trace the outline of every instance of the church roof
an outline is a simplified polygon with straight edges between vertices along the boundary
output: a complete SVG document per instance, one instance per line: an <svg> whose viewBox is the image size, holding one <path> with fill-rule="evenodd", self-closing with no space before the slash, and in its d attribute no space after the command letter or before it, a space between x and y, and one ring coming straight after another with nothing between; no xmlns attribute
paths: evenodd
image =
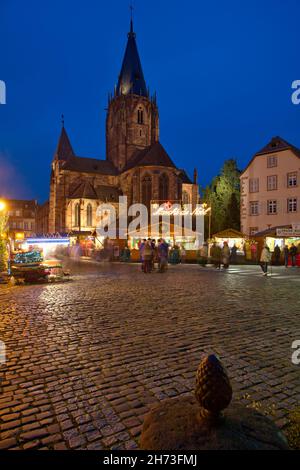
<svg viewBox="0 0 300 470"><path fill-rule="evenodd" d="M57 148L54 156L60 160L67 160L72 157L75 156L73 149L66 131L64 127L63 125L61 132L60 138L59 139Z"/></svg>
<svg viewBox="0 0 300 470"><path fill-rule="evenodd" d="M122 193L117 187L113 186L101 185L96 187L89 181L81 181L73 183L70 187L69 199L91 199L112 202L117 202L119 197Z"/></svg>
<svg viewBox="0 0 300 470"><path fill-rule="evenodd" d="M180 169L180 175L182 182L183 183L188 184L192 184L192 181L191 180L184 169Z"/></svg>
<svg viewBox="0 0 300 470"><path fill-rule="evenodd" d="M127 165L123 171L126 171L134 167L141 166L161 166L177 168L167 153L162 145L158 141L152 145L142 150L137 151Z"/></svg>
<svg viewBox="0 0 300 470"><path fill-rule="evenodd" d="M117 170L111 162L107 160L100 160L91 158L79 157L73 157L66 161L63 165L63 169L67 170L80 172L87 173L98 173L106 175L116 175L118 174Z"/></svg>
<svg viewBox="0 0 300 470"><path fill-rule="evenodd" d="M98 199L97 194L94 187L93 186L89 181L83 181L78 184L78 181L75 187L75 185L74 184L74 188L70 187L70 198L75 199L83 198L90 199Z"/></svg>
<svg viewBox="0 0 300 470"><path fill-rule="evenodd" d="M133 30L133 24L131 19L131 25L124 57L118 82L116 93L118 95L126 95L130 93L143 96L148 97L148 94L146 85L140 60L136 42L136 36Z"/></svg>

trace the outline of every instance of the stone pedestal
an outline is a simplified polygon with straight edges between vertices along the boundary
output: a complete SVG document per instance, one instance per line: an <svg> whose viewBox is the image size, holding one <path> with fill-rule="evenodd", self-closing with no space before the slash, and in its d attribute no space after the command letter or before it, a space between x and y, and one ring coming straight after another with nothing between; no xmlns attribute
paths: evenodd
<svg viewBox="0 0 300 470"><path fill-rule="evenodd" d="M232 397L232 389L226 369L216 355L210 355L202 360L196 373L195 390L195 396L178 397L164 401L151 410L145 418L140 443L141 449L158 451L167 450L260 450L288 450L288 444L283 434L270 419L254 410L246 408L237 403L230 404Z"/></svg>
<svg viewBox="0 0 300 470"><path fill-rule="evenodd" d="M231 404L223 413L217 421L206 419L201 416L199 404L193 396L189 397L179 397L167 400L153 408L145 417L140 443L141 449L146 450L236 450L288 450L288 444L283 434L270 419L254 410L243 407L238 404Z"/></svg>

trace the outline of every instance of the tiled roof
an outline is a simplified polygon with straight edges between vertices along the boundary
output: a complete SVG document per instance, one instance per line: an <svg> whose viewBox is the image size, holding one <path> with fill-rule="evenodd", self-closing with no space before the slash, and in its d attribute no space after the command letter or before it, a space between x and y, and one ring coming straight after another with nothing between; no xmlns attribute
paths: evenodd
<svg viewBox="0 0 300 470"><path fill-rule="evenodd" d="M69 199L91 199L104 201L111 202L117 202L119 197L122 193L117 187L113 186L109 186L105 185L95 186L89 181L81 181L73 183L70 187Z"/></svg>
<svg viewBox="0 0 300 470"><path fill-rule="evenodd" d="M187 184L192 184L192 182L188 175L187 174L185 170L181 169L180 170L180 176L182 180L182 183Z"/></svg>
<svg viewBox="0 0 300 470"><path fill-rule="evenodd" d="M278 136L272 138L270 142L254 155L270 154L269 153L277 152L290 149L295 150L298 152L298 156L300 156L300 150L295 147L280 137Z"/></svg>
<svg viewBox="0 0 300 470"><path fill-rule="evenodd" d="M299 149L288 142L279 136L277 136L272 138L270 142L259 151L255 153L251 160L249 162L245 169L242 171L241 175L245 172L257 156L264 155L272 153L277 153L286 150L291 150L299 159L300 157L300 149Z"/></svg>
<svg viewBox="0 0 300 470"><path fill-rule="evenodd" d="M89 158L79 157L74 157L63 163L62 168L66 170L87 173L98 173L106 175L111 175L113 176L118 174L117 170L112 163L106 160L101 160Z"/></svg>
<svg viewBox="0 0 300 470"><path fill-rule="evenodd" d="M127 165L123 171L126 171L137 166L161 166L177 168L163 147L158 141L152 145L142 150L138 151L134 154L132 159Z"/></svg>

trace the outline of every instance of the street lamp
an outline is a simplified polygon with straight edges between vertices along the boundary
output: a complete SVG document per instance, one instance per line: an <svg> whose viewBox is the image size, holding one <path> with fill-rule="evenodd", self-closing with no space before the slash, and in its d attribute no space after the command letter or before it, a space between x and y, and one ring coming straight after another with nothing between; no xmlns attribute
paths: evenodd
<svg viewBox="0 0 300 470"><path fill-rule="evenodd" d="M6 204L4 201L0 200L0 272L5 268L7 256L7 246L6 237L7 219L6 208Z"/></svg>
<svg viewBox="0 0 300 470"><path fill-rule="evenodd" d="M208 238L210 241L211 235L211 217L212 207L207 204L208 203L203 203L204 211L204 215L210 214L209 215L209 234Z"/></svg>
<svg viewBox="0 0 300 470"><path fill-rule="evenodd" d="M0 212L4 212L5 208L6 210L6 206L5 202L0 200Z"/></svg>

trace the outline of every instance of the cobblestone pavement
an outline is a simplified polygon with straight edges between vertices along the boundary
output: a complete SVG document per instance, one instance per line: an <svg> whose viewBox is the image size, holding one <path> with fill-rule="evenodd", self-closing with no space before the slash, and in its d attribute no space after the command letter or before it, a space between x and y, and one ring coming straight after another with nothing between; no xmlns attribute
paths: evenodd
<svg viewBox="0 0 300 470"><path fill-rule="evenodd" d="M203 354L218 353L226 365L234 387L235 397L248 404L275 412L274 419L283 427L286 421L286 411L299 405L300 387L300 366L291 364L292 342L300 337L300 270L274 268L272 278L263 278L258 267L233 267L230 272L217 272L210 268L195 266L172 266L167 273L142 274L138 265L71 263L73 281L64 284L15 287L0 287L0 339L6 343L8 362L0 367L0 449L16 448L81 449L136 449L144 415L152 404L169 397L192 392L196 370Z"/></svg>

